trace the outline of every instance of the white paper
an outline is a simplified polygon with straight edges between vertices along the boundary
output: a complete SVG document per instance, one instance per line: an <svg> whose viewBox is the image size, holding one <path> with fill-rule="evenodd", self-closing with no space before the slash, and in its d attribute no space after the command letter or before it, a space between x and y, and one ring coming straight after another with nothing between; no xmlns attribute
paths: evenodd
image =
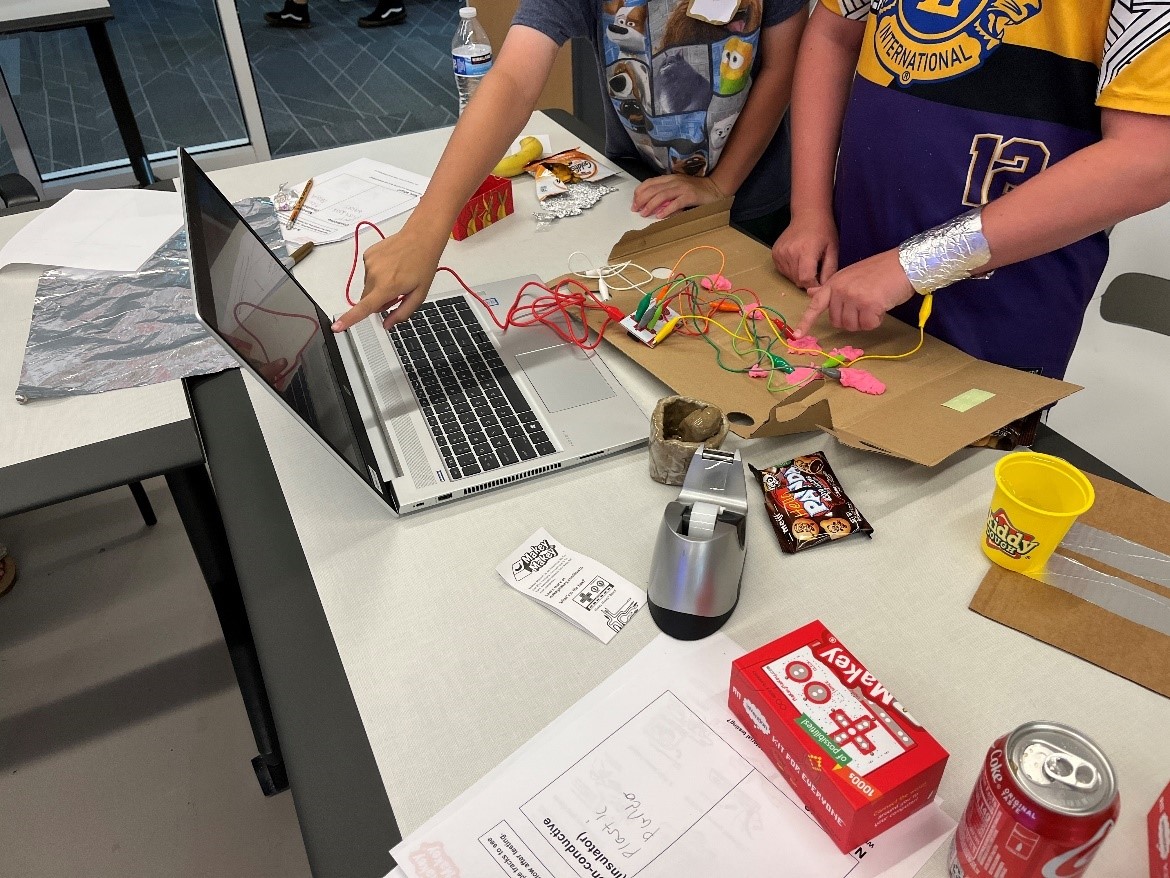
<svg viewBox="0 0 1170 878"><path fill-rule="evenodd" d="M584 631L607 644L646 602L645 592L604 565L560 543L543 529L539 529L497 566L496 571L508 585L544 605Z"/></svg>
<svg viewBox="0 0 1170 878"><path fill-rule="evenodd" d="M293 228L286 229L291 210L278 213L285 239L296 246L311 241L318 245L352 238L356 224L362 220L378 223L415 208L430 179L374 160L363 158L313 178L313 186ZM299 194L308 180L293 187Z"/></svg>
<svg viewBox="0 0 1170 878"><path fill-rule="evenodd" d="M181 202L177 193L132 189L75 190L38 214L35 219L15 234L0 251L0 266L17 263L129 273L136 271L182 224Z"/></svg>
<svg viewBox="0 0 1170 878"><path fill-rule="evenodd" d="M955 825L934 803L850 854L842 854L813 820L773 766L740 727L726 705L731 662L744 651L722 634L694 643L674 641L662 635L460 797L391 851L399 867L392 874L412 878L434 878L441 875L498 875L531 878L621 878L634 875L649 878L700 875L771 878L779 874L821 878L911 878Z"/></svg>

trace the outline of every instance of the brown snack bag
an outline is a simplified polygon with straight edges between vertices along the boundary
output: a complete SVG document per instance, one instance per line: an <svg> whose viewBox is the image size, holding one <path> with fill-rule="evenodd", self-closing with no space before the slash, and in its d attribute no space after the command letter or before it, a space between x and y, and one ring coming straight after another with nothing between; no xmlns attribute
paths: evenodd
<svg viewBox="0 0 1170 878"><path fill-rule="evenodd" d="M823 452L815 452L763 470L748 465L759 482L764 495L765 505L782 551L792 553L837 540L856 533L872 534L873 528L843 490Z"/></svg>

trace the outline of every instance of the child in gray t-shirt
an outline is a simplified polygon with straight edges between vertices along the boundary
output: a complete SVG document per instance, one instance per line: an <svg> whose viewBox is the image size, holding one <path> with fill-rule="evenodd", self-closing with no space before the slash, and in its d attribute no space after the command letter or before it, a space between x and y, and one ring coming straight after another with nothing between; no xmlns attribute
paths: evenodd
<svg viewBox="0 0 1170 878"><path fill-rule="evenodd" d="M386 320L387 327L407 318L424 299L458 212L529 119L561 45L571 37L588 37L597 53L607 107L606 154L616 158L640 158L657 173L636 188L631 209L646 217L662 218L683 209L735 195L732 217L740 226L771 242L779 233L787 215L789 150L786 131L777 136L788 105L797 47L807 16L807 0L708 0L706 20L691 14L692 0L523 0L494 64L461 117L423 197L400 232L370 247L365 254L365 289L362 300L333 326L340 332L375 311L400 303Z"/></svg>
<svg viewBox="0 0 1170 878"><path fill-rule="evenodd" d="M716 169L751 94L754 79L768 61L787 72L794 60L795 51L765 58L770 31L807 8L805 0L741 0L725 25L714 25L688 15L690 0L522 0L513 22L540 31L560 45L574 36L590 40L598 60L606 111L606 153L613 158L639 157L657 174L680 174L707 179L723 194L736 194L732 218L740 222L759 219L787 207L789 194L789 144L786 129L771 137L786 110L787 97L766 108L756 101L747 116L751 126L769 133L762 152L750 151L751 165L736 155L722 173ZM660 186L667 189L661 200L684 191L683 181L667 180L645 189L646 200L634 199L644 215L664 215L685 205L670 205L664 213L653 195Z"/></svg>

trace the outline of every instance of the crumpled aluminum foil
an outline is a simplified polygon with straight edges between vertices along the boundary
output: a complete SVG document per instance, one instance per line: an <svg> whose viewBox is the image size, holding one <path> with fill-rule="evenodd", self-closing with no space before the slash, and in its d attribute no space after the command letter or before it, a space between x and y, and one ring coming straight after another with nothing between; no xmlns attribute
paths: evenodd
<svg viewBox="0 0 1170 878"><path fill-rule="evenodd" d="M595 205L604 195L618 191L615 187L585 181L568 185L565 192L545 198L541 203L541 209L534 214L540 228L546 226L555 219L579 215L585 210Z"/></svg>
<svg viewBox="0 0 1170 878"><path fill-rule="evenodd" d="M21 375L15 396L19 402L100 392L159 383L183 377L216 372L238 365L196 320L190 288L186 230L181 228L156 251L137 272L131 274L59 268L46 271L39 281ZM287 250L271 198L255 197L235 203L238 210L271 249L283 257Z"/></svg>
<svg viewBox="0 0 1170 878"><path fill-rule="evenodd" d="M931 294L952 284L971 277L991 260L989 245L982 231L981 208L976 208L935 227L910 237L899 246L899 261L915 291L923 295Z"/></svg>

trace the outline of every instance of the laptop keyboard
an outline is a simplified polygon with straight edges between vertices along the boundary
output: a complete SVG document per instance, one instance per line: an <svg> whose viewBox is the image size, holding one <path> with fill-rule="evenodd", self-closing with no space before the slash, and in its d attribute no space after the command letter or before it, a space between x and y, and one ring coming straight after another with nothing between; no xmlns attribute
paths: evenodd
<svg viewBox="0 0 1170 878"><path fill-rule="evenodd" d="M434 439L453 480L554 453L555 448L465 298L455 297L425 303L407 320L388 331Z"/></svg>

